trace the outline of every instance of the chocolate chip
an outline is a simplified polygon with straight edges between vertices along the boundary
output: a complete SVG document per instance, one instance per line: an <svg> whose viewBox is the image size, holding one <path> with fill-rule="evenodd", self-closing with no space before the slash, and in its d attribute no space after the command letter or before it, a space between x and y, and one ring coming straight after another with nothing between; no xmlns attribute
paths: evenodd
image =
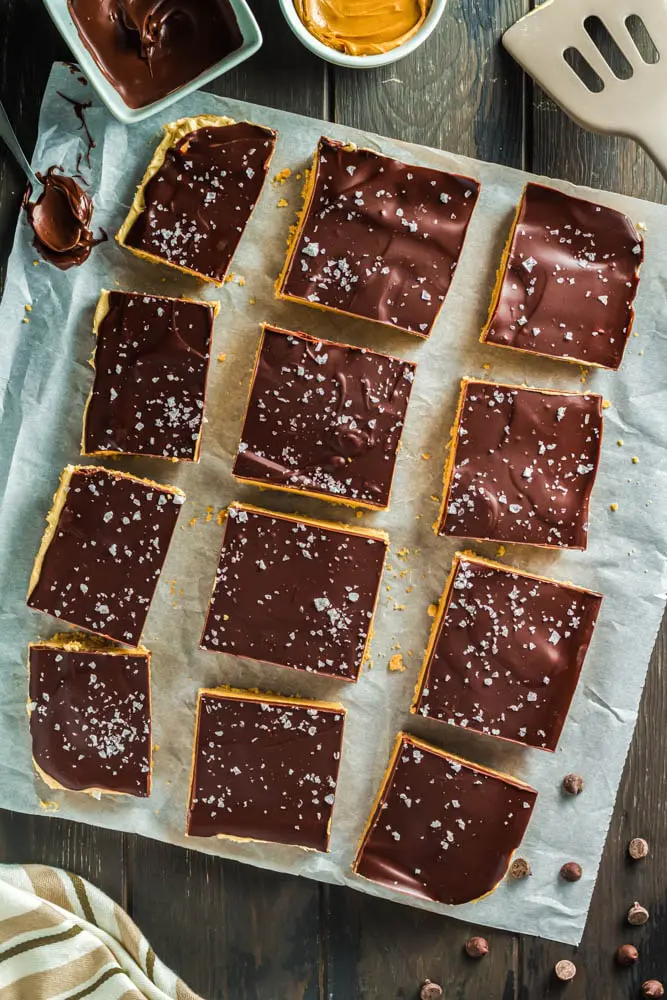
<svg viewBox="0 0 667 1000"><path fill-rule="evenodd" d="M563 791L570 795L577 796L584 790L584 781L582 777L574 773L569 773L563 780L562 785Z"/></svg>
<svg viewBox="0 0 667 1000"><path fill-rule="evenodd" d="M643 997L656 998L664 997L665 991L663 984L656 980L647 980L642 985L642 993Z"/></svg>
<svg viewBox="0 0 667 1000"><path fill-rule="evenodd" d="M640 903L635 902L628 912L627 917L628 923L634 926L639 926L645 924L649 919L649 912Z"/></svg>
<svg viewBox="0 0 667 1000"><path fill-rule="evenodd" d="M639 860L647 857L649 852L649 846L646 840L642 838L634 838L629 842L628 850L630 857L634 860Z"/></svg>
<svg viewBox="0 0 667 1000"><path fill-rule="evenodd" d="M561 960L556 965L554 971L556 976L560 981L567 982L572 980L576 974L576 967L573 962L566 960Z"/></svg>
<svg viewBox="0 0 667 1000"><path fill-rule="evenodd" d="M568 862L563 865L560 870L560 875L562 879L568 882L576 882L580 880L583 874L583 869L577 862Z"/></svg>
<svg viewBox="0 0 667 1000"><path fill-rule="evenodd" d="M637 949L634 945L626 944L618 948L615 954L616 961L620 966L627 967L632 965L639 960L639 954Z"/></svg>
<svg viewBox="0 0 667 1000"><path fill-rule="evenodd" d="M427 979L423 984L420 991L420 1000L438 1000L442 997L443 991L440 985Z"/></svg>
<svg viewBox="0 0 667 1000"><path fill-rule="evenodd" d="M465 945L465 950L468 956L472 958L481 958L488 954L489 949L488 942L482 937L477 936L469 938Z"/></svg>
<svg viewBox="0 0 667 1000"><path fill-rule="evenodd" d="M517 880L525 879L532 874L532 870L528 861L522 858L517 858L512 863L509 870L510 877Z"/></svg>

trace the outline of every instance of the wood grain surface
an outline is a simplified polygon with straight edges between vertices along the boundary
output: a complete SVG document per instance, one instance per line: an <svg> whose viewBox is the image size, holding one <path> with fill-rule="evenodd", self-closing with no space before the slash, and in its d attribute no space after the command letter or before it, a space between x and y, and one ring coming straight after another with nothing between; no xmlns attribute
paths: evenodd
<svg viewBox="0 0 667 1000"><path fill-rule="evenodd" d="M611 829L583 945L578 951L546 942L489 931L490 955L476 963L462 953L466 936L481 929L353 892L263 871L138 838L76 825L53 818L0 813L0 857L3 861L54 863L91 879L129 909L161 956L207 999L223 1000L414 1000L425 977L441 983L449 1000L540 1000L567 995L568 1000L627 1000L638 996L643 978L667 979L667 693L663 632L656 647L636 733ZM523 76L498 45L501 30L528 9L529 0L450 0L440 28L417 54L384 70L353 73L335 70L309 55L289 32L274 0L250 0L265 35L265 46L253 59L217 83L218 92L458 152L659 201L667 201L667 185L644 153L630 142L583 133ZM52 60L68 55L39 0L0 0L0 95L28 151L34 142L39 105ZM6 264L24 182L16 167L0 148L0 268ZM629 971L614 967L613 950L626 940L639 946L642 961ZM564 990L553 978L553 964L563 957L576 961L577 978ZM646 836L653 850L649 860L632 864L626 857L629 838ZM652 912L645 928L628 928L623 916L636 898Z"/></svg>

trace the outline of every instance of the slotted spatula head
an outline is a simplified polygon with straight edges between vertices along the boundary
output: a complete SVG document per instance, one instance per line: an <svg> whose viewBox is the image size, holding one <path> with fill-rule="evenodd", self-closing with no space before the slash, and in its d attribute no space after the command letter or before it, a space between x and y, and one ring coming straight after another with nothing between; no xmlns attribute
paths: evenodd
<svg viewBox="0 0 667 1000"><path fill-rule="evenodd" d="M513 57L566 112L583 127L600 132L626 135L642 143L667 177L667 0L548 0L504 32L503 44Z"/></svg>

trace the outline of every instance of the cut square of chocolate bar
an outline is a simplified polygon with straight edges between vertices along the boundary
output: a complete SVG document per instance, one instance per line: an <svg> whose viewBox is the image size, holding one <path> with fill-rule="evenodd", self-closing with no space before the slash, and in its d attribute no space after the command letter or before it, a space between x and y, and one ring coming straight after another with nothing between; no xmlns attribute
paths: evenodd
<svg viewBox="0 0 667 1000"><path fill-rule="evenodd" d="M305 206L276 289L279 297L368 319L423 337L428 337L444 302L462 249L467 229L479 192L479 182L466 177L401 162L377 152L321 137L304 194Z"/></svg>
<svg viewBox="0 0 667 1000"><path fill-rule="evenodd" d="M585 549L587 545L589 502L599 463L602 434L602 397L594 393L566 392L510 386L464 378L444 481L443 503L436 531L440 534L540 546Z"/></svg>
<svg viewBox="0 0 667 1000"><path fill-rule="evenodd" d="M388 543L385 533L356 529L296 516L278 514L235 503L228 510L221 554L201 643L203 649L250 658L355 682L358 678L367 649Z"/></svg>
<svg viewBox="0 0 667 1000"><path fill-rule="evenodd" d="M243 430L233 472L240 481L376 509L386 509L389 503L394 470L416 366L410 362L366 350L265 326L257 355Z"/></svg>
<svg viewBox="0 0 667 1000"><path fill-rule="evenodd" d="M151 736L150 653L142 649L125 650L114 648L88 637L71 634L56 637L52 640L29 645L29 712L34 764L41 777L53 789L120 794L148 797L151 789L152 747Z"/></svg>
<svg viewBox="0 0 667 1000"><path fill-rule="evenodd" d="M123 473L96 467L68 467L63 472L30 580L28 605L70 624L132 646L138 645L178 516L186 496L176 487L164 486Z"/></svg>
<svg viewBox="0 0 667 1000"><path fill-rule="evenodd" d="M480 339L484 342L527 352L612 369L619 369L634 319L634 304L644 252L643 241L632 222L617 210L573 196L561 191L531 182L525 188L503 258L487 323Z"/></svg>
<svg viewBox="0 0 667 1000"><path fill-rule="evenodd" d="M364 878L400 892L441 903L456 905L478 900L493 892L508 870L512 855L521 843L537 797L533 788L505 774L499 773L446 753L405 733L400 732L379 794L353 864L353 871Z"/></svg>
<svg viewBox="0 0 667 1000"><path fill-rule="evenodd" d="M136 194L129 213L117 236L118 242L141 257L177 268L203 280L223 284L231 261L261 193L277 138L273 130L246 122L237 122L225 117L204 115L181 119L164 126L165 136L155 153Z"/></svg>
<svg viewBox="0 0 667 1000"><path fill-rule="evenodd" d="M432 630L412 711L427 717L504 739L551 751L555 750L573 698L602 601L602 595L460 552L454 557L453 566Z"/></svg>
<svg viewBox="0 0 667 1000"><path fill-rule="evenodd" d="M95 313L94 326L97 342L93 363L95 378L85 411L82 451L85 455L143 455L173 460L199 461L213 323L219 304L125 292L103 290Z"/></svg>
<svg viewBox="0 0 667 1000"><path fill-rule="evenodd" d="M340 705L271 696L229 689L199 691L195 741L186 834L193 837L218 837L284 844L327 852L342 748L345 709Z"/></svg>

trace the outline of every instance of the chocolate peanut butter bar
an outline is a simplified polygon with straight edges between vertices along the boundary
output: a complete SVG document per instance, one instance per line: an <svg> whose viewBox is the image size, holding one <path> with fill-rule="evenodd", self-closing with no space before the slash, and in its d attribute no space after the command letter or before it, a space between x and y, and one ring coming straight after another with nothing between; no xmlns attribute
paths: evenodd
<svg viewBox="0 0 667 1000"><path fill-rule="evenodd" d="M304 194L305 205L277 286L278 296L357 317L365 318L423 337L428 337L445 299L460 256L467 229L479 192L479 182L466 177L401 162L377 152L321 137Z"/></svg>
<svg viewBox="0 0 667 1000"><path fill-rule="evenodd" d="M102 468L67 466L64 471L47 520L47 526L31 577L27 604L60 620L125 644L136 646L139 642L179 513L186 496L178 488L161 485L123 473Z"/></svg>
<svg viewBox="0 0 667 1000"><path fill-rule="evenodd" d="M233 471L240 481L376 509L386 509L389 503L395 464L416 367L413 363L366 350L265 326L257 355L242 436Z"/></svg>
<svg viewBox="0 0 667 1000"><path fill-rule="evenodd" d="M93 363L95 378L85 411L82 453L88 455L143 455L179 461L199 461L213 323L219 304L125 292L104 290L95 313L94 326L97 342Z"/></svg>
<svg viewBox="0 0 667 1000"><path fill-rule="evenodd" d="M442 509L436 528L438 534L551 547L587 548L589 499L598 468L602 435L602 397L593 393L567 392L518 387L464 378L445 476Z"/></svg>
<svg viewBox="0 0 667 1000"><path fill-rule="evenodd" d="M490 770L444 752L405 733L400 733L381 789L353 865L354 872L369 880L410 895L453 905L479 900L493 891L507 872L513 853L522 841L537 797L535 790L510 776Z"/></svg>
<svg viewBox="0 0 667 1000"><path fill-rule="evenodd" d="M643 240L630 220L619 211L531 182L525 188L499 272L488 321L481 338L483 342L610 369L619 369L634 317L633 303L637 292L640 266L644 255Z"/></svg>
<svg viewBox="0 0 667 1000"><path fill-rule="evenodd" d="M246 122L238 122L222 117L205 115L194 118L185 118L164 126L165 137L158 147L136 194L128 216L117 235L119 243L143 258L171 266L218 285L222 283L263 187L277 137L273 130Z"/></svg>
<svg viewBox="0 0 667 1000"><path fill-rule="evenodd" d="M311 519L279 514L235 503L228 510L220 559L201 644L204 649L245 657L351 681L357 681L369 641L388 542L385 533L350 528Z"/></svg>
<svg viewBox="0 0 667 1000"><path fill-rule="evenodd" d="M144 649L122 650L87 637L70 634L55 637L50 641L31 644L29 652L29 711L34 764L41 777L51 788L78 791L112 793L146 797L150 794L152 759L150 677L150 653Z"/></svg>
<svg viewBox="0 0 667 1000"><path fill-rule="evenodd" d="M549 751L555 750L573 698L602 601L602 595L460 552L454 558L452 571L435 620L412 711L436 720Z"/></svg>
<svg viewBox="0 0 667 1000"><path fill-rule="evenodd" d="M342 746L345 709L340 705L271 696L229 689L199 691L187 829L189 837L220 837L286 844L327 852Z"/></svg>

